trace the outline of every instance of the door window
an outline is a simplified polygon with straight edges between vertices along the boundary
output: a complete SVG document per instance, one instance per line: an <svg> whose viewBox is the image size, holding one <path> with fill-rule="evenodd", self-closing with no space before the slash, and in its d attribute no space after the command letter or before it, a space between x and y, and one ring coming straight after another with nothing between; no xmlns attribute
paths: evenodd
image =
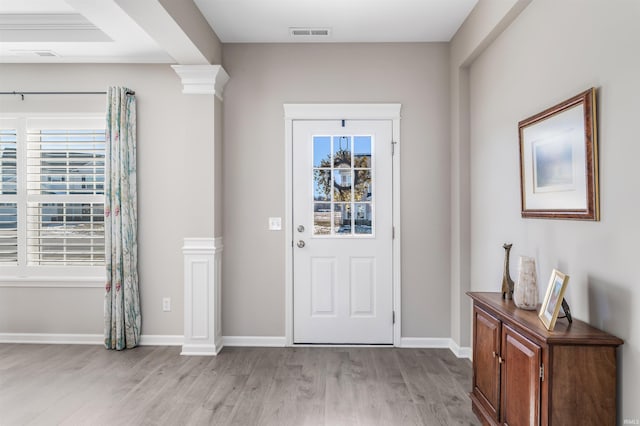
<svg viewBox="0 0 640 426"><path fill-rule="evenodd" d="M372 236L374 232L374 198L373 140L371 135L321 135L313 137L313 187L314 207L313 212L314 236Z"/></svg>

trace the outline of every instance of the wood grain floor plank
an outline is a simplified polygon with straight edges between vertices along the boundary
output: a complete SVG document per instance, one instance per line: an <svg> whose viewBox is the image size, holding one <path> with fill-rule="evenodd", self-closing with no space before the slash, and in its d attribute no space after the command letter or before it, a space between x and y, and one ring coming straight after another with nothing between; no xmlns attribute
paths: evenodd
<svg viewBox="0 0 640 426"><path fill-rule="evenodd" d="M325 361L321 351L317 351L312 348L291 348L285 350L287 354L275 374L272 385L265 399L263 411L258 423L266 425L324 425L324 404L325 382L323 373Z"/></svg>
<svg viewBox="0 0 640 426"><path fill-rule="evenodd" d="M230 424L235 425L251 425L258 424L258 420L261 416L263 408L263 402L272 384L275 373L282 362L282 354L287 352L279 348L263 348L261 356L257 359L234 408Z"/></svg>
<svg viewBox="0 0 640 426"><path fill-rule="evenodd" d="M155 393L159 391L157 384L157 376L162 374L162 369L165 364L179 359L179 349L171 347L146 347L120 352L103 350L111 360L110 364L102 364L94 371L101 372L99 380L100 386L96 396L83 405L62 424L103 424L111 421L121 421L125 424L138 424L134 421L141 421L142 415L136 408L138 403L143 405L145 399L152 398Z"/></svg>
<svg viewBox="0 0 640 426"><path fill-rule="evenodd" d="M325 425L352 425L359 424L357 412L354 408L356 407L356 388L353 378L352 366L349 357L349 353L346 348L331 348L327 352L326 377L325 410Z"/></svg>
<svg viewBox="0 0 640 426"><path fill-rule="evenodd" d="M47 363L32 363L36 368L30 372L40 379L38 383L30 383L26 386L22 387L22 391L9 396L8 399L3 399L0 405L14 406L18 404L25 404L28 408L22 411L19 417L9 417L8 421L20 424L39 423L43 413L50 411L59 411L58 402L77 391L75 387L78 383L78 371L82 365L82 360L90 355L91 347L79 347L76 352L63 354L51 347L46 351L42 353L47 359Z"/></svg>
<svg viewBox="0 0 640 426"><path fill-rule="evenodd" d="M99 346L0 344L0 426L47 425L279 425L350 425L478 425L468 397L471 384L471 365L468 360L459 360L449 350L427 349L315 347L267 348L225 348L217 357L182 357L177 347L142 347L122 352L108 351Z"/></svg>

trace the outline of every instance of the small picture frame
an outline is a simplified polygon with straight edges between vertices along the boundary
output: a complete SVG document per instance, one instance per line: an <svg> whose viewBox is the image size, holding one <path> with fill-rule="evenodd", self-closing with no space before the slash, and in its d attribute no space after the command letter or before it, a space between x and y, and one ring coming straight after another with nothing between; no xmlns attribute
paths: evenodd
<svg viewBox="0 0 640 426"><path fill-rule="evenodd" d="M538 315L541 321L549 331L553 331L563 300L569 278L569 276L555 269L552 272L545 296Z"/></svg>

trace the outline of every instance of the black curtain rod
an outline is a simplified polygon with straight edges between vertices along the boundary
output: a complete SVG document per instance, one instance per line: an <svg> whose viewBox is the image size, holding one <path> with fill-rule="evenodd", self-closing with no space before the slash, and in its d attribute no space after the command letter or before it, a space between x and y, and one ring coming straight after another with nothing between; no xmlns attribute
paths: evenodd
<svg viewBox="0 0 640 426"><path fill-rule="evenodd" d="M16 95L21 96L23 101L25 95L104 95L108 93L106 91L98 92L93 92L69 91L65 92L43 91L13 91L11 92L0 92L0 95ZM125 93L128 95L135 95L135 91L129 91Z"/></svg>

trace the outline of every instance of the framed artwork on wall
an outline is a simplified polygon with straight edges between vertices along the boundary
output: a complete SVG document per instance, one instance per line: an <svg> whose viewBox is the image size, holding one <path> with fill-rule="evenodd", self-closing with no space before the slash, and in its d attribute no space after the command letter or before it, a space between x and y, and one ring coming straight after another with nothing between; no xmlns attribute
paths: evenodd
<svg viewBox="0 0 640 426"><path fill-rule="evenodd" d="M521 197L521 213L523 218L557 218L590 220L599 221L599 202L596 113L596 88L590 89L544 111L519 122Z"/></svg>

